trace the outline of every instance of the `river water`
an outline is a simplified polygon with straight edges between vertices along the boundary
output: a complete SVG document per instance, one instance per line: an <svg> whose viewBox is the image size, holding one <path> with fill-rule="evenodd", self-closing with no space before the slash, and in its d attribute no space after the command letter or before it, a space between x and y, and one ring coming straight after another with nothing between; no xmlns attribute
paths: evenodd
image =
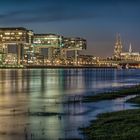
<svg viewBox="0 0 140 140"><path fill-rule="evenodd" d="M62 138L81 138L85 137L79 133L78 128L83 127L88 125L90 120L95 119L97 114L105 112L115 111L120 110L131 109L135 108L132 104L124 103L126 99L132 97L123 98L119 98L115 100L106 101L102 101L94 103L73 103L69 104L64 102L72 99L76 97L79 98L84 95L90 95L99 94L102 92L110 91L125 87L134 85L140 83L140 70L134 69L123 70L109 69L17 69L1 69L0 72L0 140L24 140L28 139L43 140L56 140Z"/></svg>

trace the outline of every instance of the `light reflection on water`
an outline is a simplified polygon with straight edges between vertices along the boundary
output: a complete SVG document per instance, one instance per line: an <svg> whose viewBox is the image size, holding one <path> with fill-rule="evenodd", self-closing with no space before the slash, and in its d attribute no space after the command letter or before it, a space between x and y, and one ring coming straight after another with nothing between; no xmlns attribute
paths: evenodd
<svg viewBox="0 0 140 140"><path fill-rule="evenodd" d="M13 139L15 140L24 139L32 137L31 136L39 139L44 138L50 140L61 138L82 137L77 131L78 127L87 125L89 121L96 117L97 114L102 112L109 111L124 110L122 109L134 108L129 104L123 104L124 100L120 99L111 101L104 101L95 103L83 104L85 103L73 104L57 104L72 96L79 95L81 96L87 94L93 94L105 91L119 88L125 86L130 86L136 84L140 82L140 70L124 70L102 69L31 69L8 70L0 70L0 133L0 137L3 140L9 140ZM59 119L58 115L48 116L28 116L26 112L40 112L59 113L63 114Z"/></svg>

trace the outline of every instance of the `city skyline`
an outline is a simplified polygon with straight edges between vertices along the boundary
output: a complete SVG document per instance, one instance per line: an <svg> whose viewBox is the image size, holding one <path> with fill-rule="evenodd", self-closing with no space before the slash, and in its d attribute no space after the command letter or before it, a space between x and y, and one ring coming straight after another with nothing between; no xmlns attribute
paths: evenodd
<svg viewBox="0 0 140 140"><path fill-rule="evenodd" d="M1 1L0 9L0 15L1 19L0 24L1 27L5 27L22 26L33 30L38 33L53 33L62 35L70 37L74 37L79 36L83 38L87 39L88 45L87 49L84 53L102 57L111 56L113 52L115 41L116 34L120 32L123 44L123 48L127 50L131 41L133 50L139 51L139 42L140 44L139 38L140 34L138 30L140 21L139 14L140 11L139 6L140 2L137 0L120 0L116 1L112 0L103 1L103 0L98 1L96 0L92 1L88 0L78 0L74 1L74 0L69 1L59 0L60 1L54 0L41 0L43 1L35 0L29 0L19 1L13 0L12 2L9 0Z"/></svg>

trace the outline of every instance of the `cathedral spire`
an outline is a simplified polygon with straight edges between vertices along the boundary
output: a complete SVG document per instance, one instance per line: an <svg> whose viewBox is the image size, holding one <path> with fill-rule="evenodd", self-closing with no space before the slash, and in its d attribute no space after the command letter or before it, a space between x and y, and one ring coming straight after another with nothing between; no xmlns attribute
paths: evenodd
<svg viewBox="0 0 140 140"><path fill-rule="evenodd" d="M120 33L117 33L117 36L116 43L121 43L121 37Z"/></svg>
<svg viewBox="0 0 140 140"><path fill-rule="evenodd" d="M129 53L132 53L132 49L131 42L129 48Z"/></svg>
<svg viewBox="0 0 140 140"><path fill-rule="evenodd" d="M121 37L119 33L118 33L116 37L116 41L114 49L114 58L116 59L120 59L122 51L122 46Z"/></svg>

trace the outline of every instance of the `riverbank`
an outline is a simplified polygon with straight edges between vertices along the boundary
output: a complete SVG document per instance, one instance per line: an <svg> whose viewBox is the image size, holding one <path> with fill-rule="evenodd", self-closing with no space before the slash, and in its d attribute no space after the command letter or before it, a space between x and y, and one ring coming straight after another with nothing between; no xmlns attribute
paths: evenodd
<svg viewBox="0 0 140 140"><path fill-rule="evenodd" d="M129 99L128 101L127 99L127 102L132 103L139 105L140 105L140 95L137 96L137 97Z"/></svg>
<svg viewBox="0 0 140 140"><path fill-rule="evenodd" d="M22 65L0 65L0 69L23 69L25 67Z"/></svg>
<svg viewBox="0 0 140 140"><path fill-rule="evenodd" d="M69 100L62 102L61 103L65 104L80 103L78 102L82 103L80 102L85 103L96 102L106 100L112 100L117 98L121 98L131 95L140 95L140 85L134 85L136 86L126 87L124 88L119 90L119 91L106 92L94 95L82 96L76 96L69 98Z"/></svg>
<svg viewBox="0 0 140 140"><path fill-rule="evenodd" d="M17 69L21 68L24 69L63 69L61 68L66 69L72 69L79 68L77 69L90 68L105 69L115 69L122 70L122 69L118 69L117 66L113 66L99 65L101 66L97 65L31 65L33 64L29 65L25 64L27 65L0 65L0 69ZM139 67L131 67L128 69L139 69ZM126 68L122 68L124 69Z"/></svg>
<svg viewBox="0 0 140 140"><path fill-rule="evenodd" d="M85 102L94 102L104 100L117 99L115 98L124 97L130 95L135 95L140 94L140 85L136 85L136 86L129 87L122 89L121 89L118 91L107 92L91 96L84 96L82 101Z"/></svg>
<svg viewBox="0 0 140 140"><path fill-rule="evenodd" d="M114 140L139 140L140 136L140 109L136 109L132 110L128 110L115 112L101 114L97 116L97 120L91 121L90 126L81 129L84 134L85 135L87 140L89 139L90 140L92 139L97 140L109 140L107 139ZM140 95L127 101L135 104L140 105Z"/></svg>
<svg viewBox="0 0 140 140"><path fill-rule="evenodd" d="M80 68L100 68L104 69L107 68L111 68L115 69L117 67L111 66L103 66L89 65L25 65L24 67L28 69L38 68L42 68L55 69L63 68L67 69Z"/></svg>
<svg viewBox="0 0 140 140"><path fill-rule="evenodd" d="M103 66L99 66L85 65L80 65L82 66L78 65L77 66L73 65L2 65L1 64L0 69L81 69L90 68L105 69L116 69L116 67Z"/></svg>

